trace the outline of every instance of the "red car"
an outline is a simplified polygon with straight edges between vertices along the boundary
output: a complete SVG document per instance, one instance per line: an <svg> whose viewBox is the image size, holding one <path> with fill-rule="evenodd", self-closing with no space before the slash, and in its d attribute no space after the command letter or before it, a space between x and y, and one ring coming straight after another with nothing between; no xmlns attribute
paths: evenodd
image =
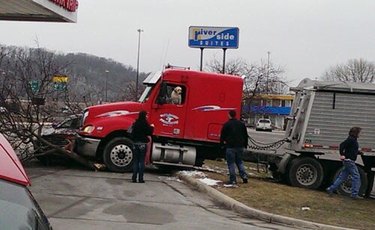
<svg viewBox="0 0 375 230"><path fill-rule="evenodd" d="M15 152L9 143L1 133L0 136L0 211L0 229L21 229L44 230L51 230L52 228L47 218L41 209L28 188L30 181L26 173Z"/></svg>

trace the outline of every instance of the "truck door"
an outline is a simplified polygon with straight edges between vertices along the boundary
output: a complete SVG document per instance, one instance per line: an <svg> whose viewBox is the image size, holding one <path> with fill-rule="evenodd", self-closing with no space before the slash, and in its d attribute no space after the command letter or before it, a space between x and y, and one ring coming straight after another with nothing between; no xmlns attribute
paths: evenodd
<svg viewBox="0 0 375 230"><path fill-rule="evenodd" d="M161 136L176 138L184 138L184 129L186 114L186 102L187 88L185 85L162 82L161 85L159 94L153 103L152 110L152 116L150 120L155 126L154 135Z"/></svg>

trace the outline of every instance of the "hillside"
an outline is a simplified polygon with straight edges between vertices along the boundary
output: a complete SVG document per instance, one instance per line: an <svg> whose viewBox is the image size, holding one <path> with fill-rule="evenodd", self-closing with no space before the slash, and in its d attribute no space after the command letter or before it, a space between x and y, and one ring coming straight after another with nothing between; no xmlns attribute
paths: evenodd
<svg viewBox="0 0 375 230"><path fill-rule="evenodd" d="M69 94L80 100L84 99L92 102L103 101L105 98L105 86L107 80L107 101L113 101L129 99L134 99L134 93L136 74L136 69L129 65L122 64L113 60L84 53L69 53L67 54L54 52L42 49L44 57L52 60L50 64L59 66L58 74L69 76L68 86ZM6 46L0 45L0 70L3 76L18 71L20 60L26 56L31 60L30 57L37 55L39 49L20 47ZM139 78L139 84L141 87L143 79L148 75L145 73L140 73ZM5 84L2 79L1 89ZM38 56L33 58L38 60Z"/></svg>

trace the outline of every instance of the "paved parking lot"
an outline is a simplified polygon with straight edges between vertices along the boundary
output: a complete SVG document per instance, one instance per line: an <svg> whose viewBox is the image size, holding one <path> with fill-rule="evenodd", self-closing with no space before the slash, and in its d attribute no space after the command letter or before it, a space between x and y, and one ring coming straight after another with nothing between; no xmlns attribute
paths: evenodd
<svg viewBox="0 0 375 230"><path fill-rule="evenodd" d="M145 176L146 184L131 183L129 174L122 174L106 172L95 172L77 168L51 167L46 168L37 165L25 168L30 176L32 184L30 189L46 214L55 230L76 229L74 230L87 229L93 230L100 229L210 229L289 229L290 228L267 223L259 220L246 218L224 208L218 206L206 195L193 190L176 178L162 172L148 169Z"/></svg>

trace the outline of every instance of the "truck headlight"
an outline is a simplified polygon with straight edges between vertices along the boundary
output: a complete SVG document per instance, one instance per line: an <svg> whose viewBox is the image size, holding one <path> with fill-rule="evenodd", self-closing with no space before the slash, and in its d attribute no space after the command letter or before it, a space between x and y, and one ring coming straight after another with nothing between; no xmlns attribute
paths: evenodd
<svg viewBox="0 0 375 230"><path fill-rule="evenodd" d="M84 127L83 132L88 133L89 133L93 132L95 127L91 125L87 125L89 126Z"/></svg>

